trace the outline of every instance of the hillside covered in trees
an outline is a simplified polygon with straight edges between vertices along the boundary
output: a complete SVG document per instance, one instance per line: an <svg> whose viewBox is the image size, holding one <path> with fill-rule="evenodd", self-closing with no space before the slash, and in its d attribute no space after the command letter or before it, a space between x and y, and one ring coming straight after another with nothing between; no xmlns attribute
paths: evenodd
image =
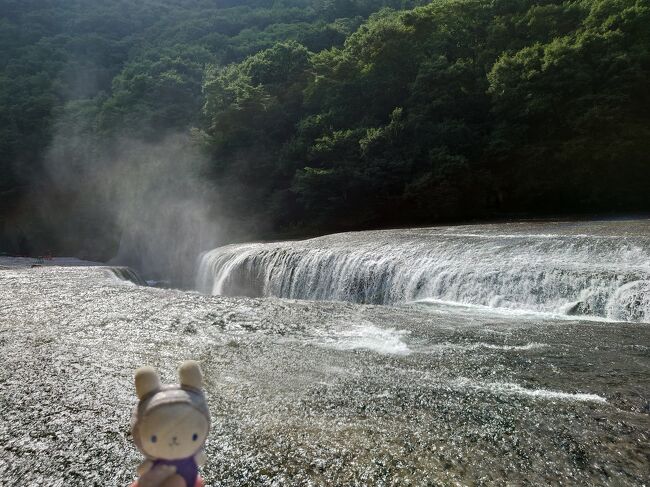
<svg viewBox="0 0 650 487"><path fill-rule="evenodd" d="M120 177L125 180L157 152L143 150L173 138L204 161L196 175L211 201L209 215L236 222L237 232L219 236L220 243L241 236L264 238L386 226L419 225L451 220L556 214L650 211L650 5L644 0L437 0L432 2L389 0L223 0L144 0L136 2L100 0L4 0L0 22L0 252L37 254L49 251L104 259L115 253L122 229L121 217L104 210L116 198L139 192L115 190L123 184L106 175L105 167L120 159ZM179 170L166 179L183 179ZM152 185L166 192L164 182ZM142 220L157 216L142 212Z"/></svg>

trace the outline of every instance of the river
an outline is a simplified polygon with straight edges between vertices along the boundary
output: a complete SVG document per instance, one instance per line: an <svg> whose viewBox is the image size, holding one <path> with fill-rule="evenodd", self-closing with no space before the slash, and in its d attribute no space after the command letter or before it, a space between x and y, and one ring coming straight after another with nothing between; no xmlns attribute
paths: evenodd
<svg viewBox="0 0 650 487"><path fill-rule="evenodd" d="M0 485L127 485L140 458L129 435L129 413L136 401L132 383L133 369L143 364L155 365L168 382L181 359L197 358L204 369L214 427L207 446L208 462L203 472L209 485L559 485L642 485L649 482L650 376L649 274L650 221L527 223L349 233L296 242L241 244L220 248L201 256L196 292L146 287L130 270L55 262L31 269L29 261L0 258Z"/></svg>

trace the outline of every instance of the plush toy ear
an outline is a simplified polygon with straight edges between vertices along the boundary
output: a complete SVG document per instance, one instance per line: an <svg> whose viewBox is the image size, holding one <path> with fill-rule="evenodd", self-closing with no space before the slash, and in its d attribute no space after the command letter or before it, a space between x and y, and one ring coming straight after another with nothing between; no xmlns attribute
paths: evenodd
<svg viewBox="0 0 650 487"><path fill-rule="evenodd" d="M135 381L136 393L139 399L141 399L151 392L158 390L161 386L160 379L156 371L151 367L145 366L147 367L142 367L136 370L135 375Z"/></svg>
<svg viewBox="0 0 650 487"><path fill-rule="evenodd" d="M184 362L180 365L178 373L181 385L184 385L199 389L202 387L202 374L198 362L191 360L189 360Z"/></svg>

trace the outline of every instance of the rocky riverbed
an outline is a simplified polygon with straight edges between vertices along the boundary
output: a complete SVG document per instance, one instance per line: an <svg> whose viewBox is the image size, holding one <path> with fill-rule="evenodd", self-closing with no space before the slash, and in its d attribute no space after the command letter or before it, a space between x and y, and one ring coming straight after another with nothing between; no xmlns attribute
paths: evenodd
<svg viewBox="0 0 650 487"><path fill-rule="evenodd" d="M133 369L146 363L161 369L163 381L173 381L178 363L191 357L202 362L214 425L207 445L208 463L202 471L208 485L510 485L642 485L650 482L650 328L649 324L557 319L532 315L510 316L483 311L409 305L379 306L344 303L222 297L141 286L124 279L130 275L103 267L29 266L27 261L0 269L0 485L74 485L123 486L132 480L140 457L129 435L129 417L136 400L132 383Z"/></svg>

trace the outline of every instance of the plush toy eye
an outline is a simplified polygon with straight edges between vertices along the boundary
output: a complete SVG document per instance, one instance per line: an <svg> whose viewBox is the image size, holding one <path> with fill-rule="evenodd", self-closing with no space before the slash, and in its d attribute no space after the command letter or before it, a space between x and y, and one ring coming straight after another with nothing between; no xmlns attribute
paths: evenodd
<svg viewBox="0 0 650 487"><path fill-rule="evenodd" d="M192 436L192 440L195 441L197 441L198 437L198 434L194 433Z"/></svg>
<svg viewBox="0 0 650 487"><path fill-rule="evenodd" d="M152 436L151 437L151 442L154 443L157 441L157 437L158 436L154 435Z"/></svg>

